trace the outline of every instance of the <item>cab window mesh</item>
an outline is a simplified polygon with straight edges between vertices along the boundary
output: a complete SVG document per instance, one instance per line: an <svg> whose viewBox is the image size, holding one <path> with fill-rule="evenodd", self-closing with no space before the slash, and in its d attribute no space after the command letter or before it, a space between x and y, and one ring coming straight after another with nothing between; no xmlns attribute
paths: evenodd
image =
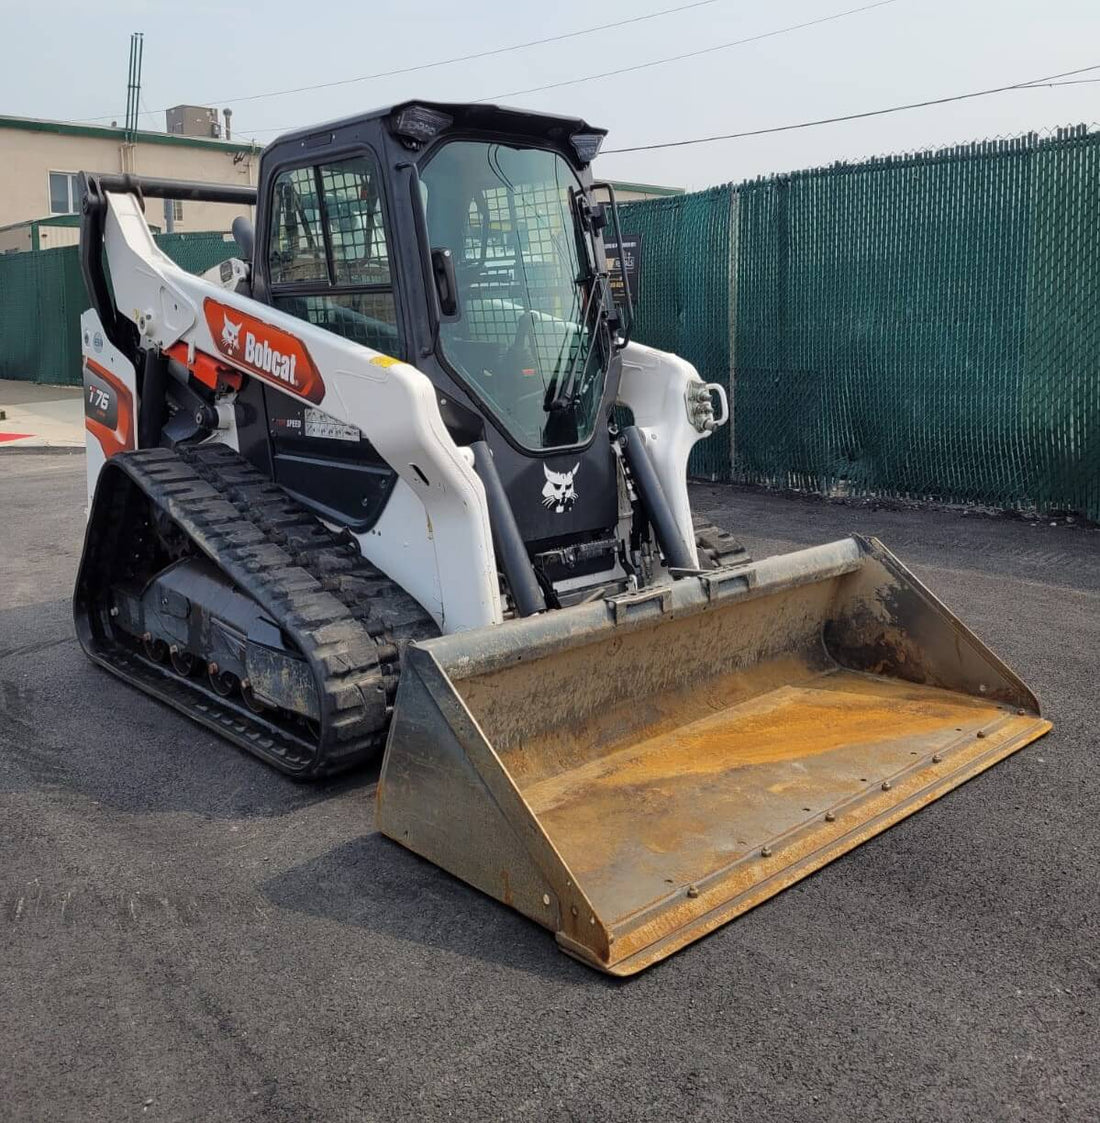
<svg viewBox="0 0 1100 1123"><path fill-rule="evenodd" d="M369 157L359 157L316 166L303 167L282 173L275 182L268 262L274 305L303 320L388 355L403 358L376 166Z"/></svg>
<svg viewBox="0 0 1100 1123"><path fill-rule="evenodd" d="M454 141L443 146L424 167L421 180L430 244L453 252L459 314L440 325L440 341L450 366L524 446L538 448L560 447L587 441L598 422L607 369L606 330L599 319L603 291L596 283L591 243L577 225L573 196L581 185L565 160L551 151L480 142Z"/></svg>
<svg viewBox="0 0 1100 1123"><path fill-rule="evenodd" d="M514 340L526 302L536 311L530 317L530 340L538 368L554 371L571 361L582 341L575 325L567 321L575 311L571 300L575 278L569 267L572 251L562 241L573 237L565 225L560 188L556 185L518 184L511 190L504 187L483 189L469 205L463 243L466 264L481 268L479 290L469 304L467 324L471 339L507 345ZM514 289L521 280L529 301L517 304L513 298Z"/></svg>
<svg viewBox="0 0 1100 1123"><path fill-rule="evenodd" d="M281 174L276 180L274 192L274 209L268 259L270 276L272 284L328 281L328 270L313 168L300 168Z"/></svg>
<svg viewBox="0 0 1100 1123"><path fill-rule="evenodd" d="M393 295L387 292L349 292L320 295L288 295L275 297L276 307L321 328L388 355L398 356L400 352Z"/></svg>
<svg viewBox="0 0 1100 1123"><path fill-rule="evenodd" d="M323 166L320 170L326 212L331 241L336 284L390 284L390 268L377 183L370 163L362 158Z"/></svg>

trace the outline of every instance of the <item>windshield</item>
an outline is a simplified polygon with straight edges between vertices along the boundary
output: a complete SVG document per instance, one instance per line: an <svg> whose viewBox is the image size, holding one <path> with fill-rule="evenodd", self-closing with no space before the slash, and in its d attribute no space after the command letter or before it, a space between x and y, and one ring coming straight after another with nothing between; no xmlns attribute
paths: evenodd
<svg viewBox="0 0 1100 1123"><path fill-rule="evenodd" d="M581 185L565 159L551 152L492 143L454 141L443 147L423 169L421 181L431 248L450 250L456 273L457 316L440 324L440 342L450 364L479 395L518 442L529 448L542 449L585 443L591 435L599 416L609 349L602 317L602 286L590 267L588 243L579 236L571 199Z"/></svg>

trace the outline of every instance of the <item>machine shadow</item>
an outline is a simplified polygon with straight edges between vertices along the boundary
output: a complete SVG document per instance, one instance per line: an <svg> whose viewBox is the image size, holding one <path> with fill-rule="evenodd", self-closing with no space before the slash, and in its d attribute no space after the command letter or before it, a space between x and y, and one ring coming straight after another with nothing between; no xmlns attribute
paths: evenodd
<svg viewBox="0 0 1100 1123"><path fill-rule="evenodd" d="M76 638L68 599L0 613L0 792L49 790L67 792L128 813L186 812L212 819L279 817L360 789L366 799L379 776L380 759L342 775L309 783L294 780L88 661Z"/></svg>
<svg viewBox="0 0 1100 1123"><path fill-rule="evenodd" d="M434 950L442 950L490 964L511 968L571 986L620 987L624 981L592 970L561 953L551 933L375 832L344 843L322 855L263 883L258 889L276 906Z"/></svg>

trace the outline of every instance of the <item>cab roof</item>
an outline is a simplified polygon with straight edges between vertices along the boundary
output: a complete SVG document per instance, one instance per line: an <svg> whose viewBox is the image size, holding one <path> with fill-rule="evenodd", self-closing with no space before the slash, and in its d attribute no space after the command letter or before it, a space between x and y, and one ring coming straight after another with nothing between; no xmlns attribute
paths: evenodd
<svg viewBox="0 0 1100 1123"><path fill-rule="evenodd" d="M401 111L418 107L445 114L453 120L441 132L459 132L474 131L549 140L562 143L575 133L590 133L605 137L608 130L590 125L583 119L482 103L446 103L412 99L407 101L280 134L272 143L272 147L284 142L315 137L320 133L333 132L359 123L381 119L395 119Z"/></svg>

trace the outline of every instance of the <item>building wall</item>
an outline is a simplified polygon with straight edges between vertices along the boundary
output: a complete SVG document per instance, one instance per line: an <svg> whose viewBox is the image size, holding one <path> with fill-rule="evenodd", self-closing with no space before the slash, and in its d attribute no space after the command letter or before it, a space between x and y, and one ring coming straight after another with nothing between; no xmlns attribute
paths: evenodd
<svg viewBox="0 0 1100 1123"><path fill-rule="evenodd" d="M55 215L48 218L34 220L0 228L0 254L53 249L79 245L80 236L79 215ZM161 224L149 223L150 228L154 234L162 233Z"/></svg>
<svg viewBox="0 0 1100 1123"><path fill-rule="evenodd" d="M621 182L612 180L611 183L615 190L616 199L618 203L634 202L683 194L685 189L646 184Z"/></svg>
<svg viewBox="0 0 1100 1123"><path fill-rule="evenodd" d="M616 186L616 199L618 203L622 203L642 201L652 198L659 197L655 194L649 193L631 188L619 190Z"/></svg>
<svg viewBox="0 0 1100 1123"><path fill-rule="evenodd" d="M42 250L61 247L78 245L80 232L78 226L54 226L46 224L38 224L38 248Z"/></svg>
<svg viewBox="0 0 1100 1123"><path fill-rule="evenodd" d="M0 230L0 254L29 251L33 249L33 233L31 224L23 224Z"/></svg>
<svg viewBox="0 0 1100 1123"><path fill-rule="evenodd" d="M0 120L0 166L4 169L3 188L0 192L0 227L50 215L48 172L91 171L110 174L128 171L137 174L210 182L247 185L256 183L259 154L230 143L209 142L202 146L190 144L138 140L131 150L122 143L122 130L87 130L91 133L118 133L114 136L80 135L7 127ZM182 219L174 223L177 232L208 230L227 231L236 215L250 212L250 208L223 204L184 202ZM150 222L164 229L163 202L149 199L146 212Z"/></svg>
<svg viewBox="0 0 1100 1123"><path fill-rule="evenodd" d="M260 151L242 143L160 133L139 132L134 145L125 144L123 130L0 116L0 167L4 170L0 202L0 228L50 216L49 172L129 173L204 182L249 185L257 183ZM228 231L235 216L244 213L253 218L252 208L222 204L182 202L182 219L173 220L175 232ZM647 184L619 182L615 184L618 201L629 202L682 193L680 189ZM148 200L147 215L149 223L167 229L163 200ZM66 234L49 234L42 247L72 243ZM0 253L7 246L4 232L0 230Z"/></svg>

